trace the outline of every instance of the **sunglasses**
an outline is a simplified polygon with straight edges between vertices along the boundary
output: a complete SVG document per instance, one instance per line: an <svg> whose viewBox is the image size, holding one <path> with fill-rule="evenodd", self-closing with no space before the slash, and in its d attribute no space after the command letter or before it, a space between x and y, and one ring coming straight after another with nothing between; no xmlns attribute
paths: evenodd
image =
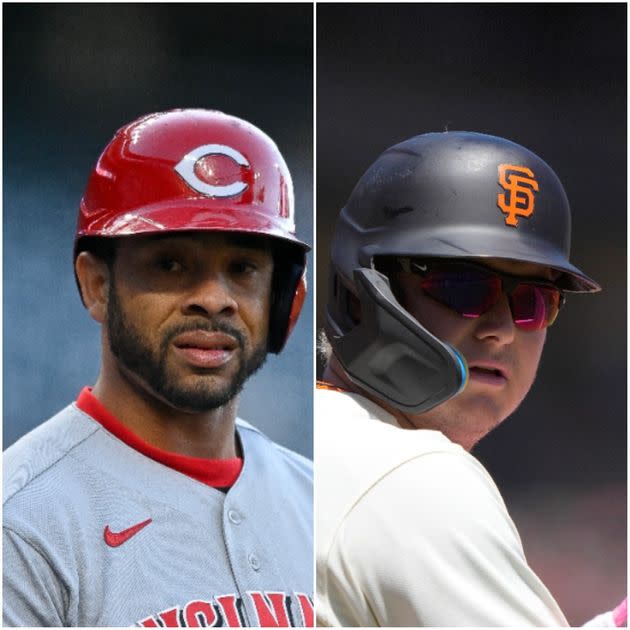
<svg viewBox="0 0 630 630"><path fill-rule="evenodd" d="M514 324L519 328L526 331L541 330L553 324L564 301L564 296L561 290L551 282L537 279L529 279L493 270L483 266L465 262L436 261L406 258L398 258L398 263L403 270L420 276L420 287L425 294L466 318L477 318L492 308L505 293L507 296Z"/></svg>

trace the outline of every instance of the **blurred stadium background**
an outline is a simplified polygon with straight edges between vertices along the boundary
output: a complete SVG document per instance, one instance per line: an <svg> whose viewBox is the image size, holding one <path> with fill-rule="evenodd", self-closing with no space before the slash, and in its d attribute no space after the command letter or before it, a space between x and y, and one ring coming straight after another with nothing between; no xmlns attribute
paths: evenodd
<svg viewBox="0 0 630 630"><path fill-rule="evenodd" d="M298 236L312 244L313 102L313 6L308 4L110 4L3 4L4 48L4 138L3 257L4 315L3 430L4 448L75 398L84 385L94 383L99 363L99 329L83 309L73 280L72 245L78 205L91 169L100 152L119 127L145 113L179 107L215 108L244 118L262 128L276 141L292 172L296 194ZM246 385L239 414L285 445L312 458L312 363L313 295L311 291L296 330L281 356L270 356L266 366Z"/></svg>
<svg viewBox="0 0 630 630"><path fill-rule="evenodd" d="M445 129L479 131L509 138L533 150L552 166L565 186L574 212L572 261L603 285L603 293L592 296L571 296L550 333L536 385L519 411L480 444L475 453L493 475L520 530L529 561L556 597L572 624L579 625L595 614L613 607L625 596L627 587L627 201L626 192L627 86L626 4L502 3L405 4L318 4L317 14L317 327L323 326L328 270L328 248L336 217L360 176L384 149L413 135Z"/></svg>

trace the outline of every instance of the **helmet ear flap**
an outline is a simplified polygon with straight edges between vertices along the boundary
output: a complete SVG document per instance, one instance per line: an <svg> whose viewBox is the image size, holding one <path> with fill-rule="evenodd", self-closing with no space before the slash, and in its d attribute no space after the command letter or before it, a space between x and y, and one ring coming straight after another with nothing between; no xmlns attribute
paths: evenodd
<svg viewBox="0 0 630 630"><path fill-rule="evenodd" d="M455 348L435 337L404 309L392 292L388 278L374 269L356 268L353 280L361 306L361 319L345 329L339 326L339 316L327 309L326 333L336 355L350 381L400 410L416 414L423 413L447 400L461 391L467 382L468 373L465 359ZM341 309L348 304L345 294L340 290Z"/></svg>
<svg viewBox="0 0 630 630"><path fill-rule="evenodd" d="M304 269L296 287L291 306L284 343L287 340L296 324L305 300L307 292L306 269Z"/></svg>
<svg viewBox="0 0 630 630"><path fill-rule="evenodd" d="M274 256L274 269L270 315L268 346L269 351L277 354L282 350L299 317L307 293L306 279L305 254L295 248L291 248L292 252L286 252L284 247L280 247L284 254L278 255L277 250Z"/></svg>

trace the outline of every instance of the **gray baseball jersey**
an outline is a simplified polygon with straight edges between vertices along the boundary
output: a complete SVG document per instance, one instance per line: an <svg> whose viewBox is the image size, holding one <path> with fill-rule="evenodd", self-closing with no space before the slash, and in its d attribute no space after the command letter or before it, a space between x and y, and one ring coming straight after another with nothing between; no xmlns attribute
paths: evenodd
<svg viewBox="0 0 630 630"><path fill-rule="evenodd" d="M4 452L3 592L4 624L14 626L229 626L313 626L312 465L308 460L276 444L241 419L236 422L244 459L242 472L227 494L142 455L108 431L73 403Z"/></svg>

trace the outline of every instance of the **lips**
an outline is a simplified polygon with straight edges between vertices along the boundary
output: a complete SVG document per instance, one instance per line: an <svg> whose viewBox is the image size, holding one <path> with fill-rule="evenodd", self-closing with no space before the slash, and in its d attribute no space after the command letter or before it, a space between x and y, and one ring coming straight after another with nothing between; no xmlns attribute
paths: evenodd
<svg viewBox="0 0 630 630"><path fill-rule="evenodd" d="M179 334L173 339L172 343L178 356L191 365L204 368L218 368L229 362L239 348L239 343L233 336L220 332L212 332L201 330L197 330Z"/></svg>
<svg viewBox="0 0 630 630"><path fill-rule="evenodd" d="M468 364L470 378L477 381L493 385L501 385L507 382L509 378L509 372L507 366L503 363L492 361L478 360L480 361L470 361Z"/></svg>

